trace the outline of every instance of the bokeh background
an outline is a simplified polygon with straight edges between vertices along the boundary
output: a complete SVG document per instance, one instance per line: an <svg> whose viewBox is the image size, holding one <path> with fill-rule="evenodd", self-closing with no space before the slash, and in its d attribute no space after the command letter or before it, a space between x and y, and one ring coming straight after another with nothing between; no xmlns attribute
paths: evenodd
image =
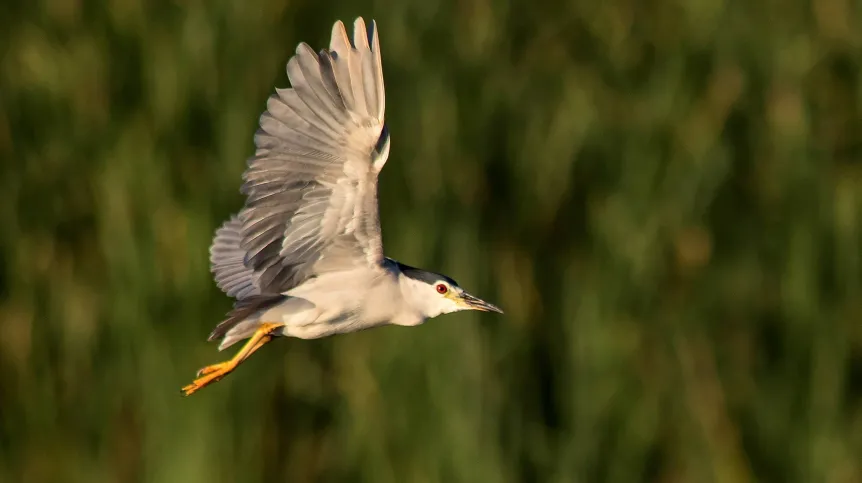
<svg viewBox="0 0 862 483"><path fill-rule="evenodd" d="M851 0L366 1L38 0L0 5L0 481L5 482L668 482L862 482L862 5ZM178 393L200 367L227 357L204 339L231 305L210 279L207 251L214 229L243 203L237 189L259 115L275 86L288 86L284 66L299 41L323 48L335 20L359 16L379 21L393 152L381 178L382 223L388 256L450 275L474 293L506 308L506 316L455 313L414 329L384 328L317 341L281 340L260 352L225 380L185 400Z"/></svg>

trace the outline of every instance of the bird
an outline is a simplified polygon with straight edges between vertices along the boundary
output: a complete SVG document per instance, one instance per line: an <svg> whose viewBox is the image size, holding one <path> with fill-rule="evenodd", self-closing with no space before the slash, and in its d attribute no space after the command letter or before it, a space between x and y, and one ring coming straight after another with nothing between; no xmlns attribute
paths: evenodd
<svg viewBox="0 0 862 483"><path fill-rule="evenodd" d="M209 335L208 341L220 340L219 352L242 340L247 341L231 359L202 368L194 381L181 389L186 397L230 374L252 354L277 337L314 339L388 325L416 326L439 315L466 310L504 313L500 308L466 292L455 280L444 275L410 266L384 256L378 205L378 176L390 154L390 135L384 120L385 98L380 46L376 21L371 21L368 29L362 17L355 19L352 41L340 20L333 25L329 48L315 52L307 43L299 43L286 68L291 88L278 89L270 96L254 137L255 154L247 160L240 191L246 198L243 206L216 230L210 250L210 269L217 285L235 304Z"/></svg>

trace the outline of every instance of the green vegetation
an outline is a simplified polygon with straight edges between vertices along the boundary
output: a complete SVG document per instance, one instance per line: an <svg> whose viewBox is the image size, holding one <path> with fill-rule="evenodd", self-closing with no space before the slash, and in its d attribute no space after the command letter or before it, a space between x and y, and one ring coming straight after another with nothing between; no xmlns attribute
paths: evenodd
<svg viewBox="0 0 862 483"><path fill-rule="evenodd" d="M41 0L0 5L0 482L246 482L269 481L454 482L861 482L862 471L862 9L851 0L522 2L498 0L368 2L248 1ZM471 291L505 308L506 317L454 314L413 329L385 328L315 341L281 340L266 347L227 379L185 400L178 393L199 367L226 358L205 337L231 305L209 277L207 249L214 229L243 202L238 187L258 117L275 86L287 86L284 65L298 42L324 47L333 21L362 15L380 22L392 155L380 181L386 253L404 262L445 272Z"/></svg>

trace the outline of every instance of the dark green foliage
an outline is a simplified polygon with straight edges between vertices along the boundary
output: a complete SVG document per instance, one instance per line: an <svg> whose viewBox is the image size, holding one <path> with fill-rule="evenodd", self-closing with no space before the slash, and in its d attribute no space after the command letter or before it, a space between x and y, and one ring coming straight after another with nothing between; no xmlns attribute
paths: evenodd
<svg viewBox="0 0 862 483"><path fill-rule="evenodd" d="M0 482L223 482L292 481L423 482L862 482L862 10L852 0L508 2L503 0L356 2L47 0L3 4L0 13ZM199 367L228 357L205 338L230 306L208 273L207 249L214 231L243 202L238 190L258 117L275 86L287 86L284 65L299 40L323 48L334 21L360 15L380 22L392 154L380 182L386 254L405 263L448 274L470 291L506 309L506 316L457 313L414 329L384 328L315 341L282 340L267 347L228 378L186 400L178 392Z"/></svg>

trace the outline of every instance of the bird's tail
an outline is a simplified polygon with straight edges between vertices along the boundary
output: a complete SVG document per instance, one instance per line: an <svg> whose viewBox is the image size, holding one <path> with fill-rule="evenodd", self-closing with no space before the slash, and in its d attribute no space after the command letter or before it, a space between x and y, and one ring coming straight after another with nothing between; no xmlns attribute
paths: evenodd
<svg viewBox="0 0 862 483"><path fill-rule="evenodd" d="M223 350L237 342L252 336L260 322L259 318L264 312L287 299L289 297L279 294L272 295L257 295L236 301L232 310L227 314L227 318L216 326L209 336L208 340L212 341L223 337L218 350Z"/></svg>

